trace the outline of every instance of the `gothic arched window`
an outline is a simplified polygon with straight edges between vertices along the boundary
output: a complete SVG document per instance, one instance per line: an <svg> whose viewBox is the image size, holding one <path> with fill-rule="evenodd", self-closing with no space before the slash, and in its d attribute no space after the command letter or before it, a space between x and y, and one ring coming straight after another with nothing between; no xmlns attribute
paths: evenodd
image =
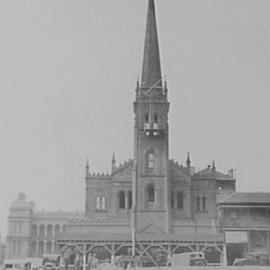
<svg viewBox="0 0 270 270"><path fill-rule="evenodd" d="M196 197L196 211L200 211L201 209L200 201L200 197L198 197L200 196Z"/></svg>
<svg viewBox="0 0 270 270"><path fill-rule="evenodd" d="M206 197L202 197L202 211L204 211L205 213L206 209Z"/></svg>
<svg viewBox="0 0 270 270"><path fill-rule="evenodd" d="M149 184L147 188L147 199L148 203L154 203L155 201L155 188L153 184Z"/></svg>
<svg viewBox="0 0 270 270"><path fill-rule="evenodd" d="M149 114L147 112L145 115L145 123L149 123Z"/></svg>
<svg viewBox="0 0 270 270"><path fill-rule="evenodd" d="M98 195L98 197L96 197L96 208L97 210L101 209L101 199Z"/></svg>
<svg viewBox="0 0 270 270"><path fill-rule="evenodd" d="M154 153L149 153L148 158L148 167L149 169L153 169L155 164L154 157Z"/></svg>
<svg viewBox="0 0 270 270"><path fill-rule="evenodd" d="M184 207L183 193L181 192L179 192L178 191L176 200L177 204L176 202L177 209L183 209Z"/></svg>
<svg viewBox="0 0 270 270"><path fill-rule="evenodd" d="M119 205L118 203L119 209L125 209L125 193L124 191L120 191L118 195L118 199Z"/></svg>
<svg viewBox="0 0 270 270"><path fill-rule="evenodd" d="M107 197L103 196L101 202L101 208L102 210L106 210L106 198Z"/></svg>
<svg viewBox="0 0 270 270"><path fill-rule="evenodd" d="M154 116L154 123L158 123L158 114L155 113Z"/></svg>

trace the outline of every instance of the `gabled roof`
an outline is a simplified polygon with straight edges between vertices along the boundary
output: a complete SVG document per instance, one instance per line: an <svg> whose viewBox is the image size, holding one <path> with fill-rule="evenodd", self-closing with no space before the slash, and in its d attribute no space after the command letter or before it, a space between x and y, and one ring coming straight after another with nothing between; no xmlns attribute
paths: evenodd
<svg viewBox="0 0 270 270"><path fill-rule="evenodd" d="M244 205L257 206L270 205L270 192L268 193L262 192L244 193L236 192L219 203L221 205Z"/></svg>
<svg viewBox="0 0 270 270"><path fill-rule="evenodd" d="M129 167L133 165L133 160L131 159L127 160L129 161L124 162L124 163L119 165L119 167L116 167L112 173L112 176L120 172Z"/></svg>
<svg viewBox="0 0 270 270"><path fill-rule="evenodd" d="M198 179L199 178L213 179L218 180L229 180L234 181L235 179L229 175L227 174L222 173L213 168L209 166L205 169L198 172L193 175L192 178Z"/></svg>

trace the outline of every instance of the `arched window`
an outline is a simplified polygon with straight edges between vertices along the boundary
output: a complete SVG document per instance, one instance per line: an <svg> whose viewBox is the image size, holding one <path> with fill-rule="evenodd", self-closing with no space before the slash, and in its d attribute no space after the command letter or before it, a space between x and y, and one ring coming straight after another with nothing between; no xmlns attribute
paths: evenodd
<svg viewBox="0 0 270 270"><path fill-rule="evenodd" d="M52 242L50 241L48 241L46 245L46 253L50 254L51 252L52 254Z"/></svg>
<svg viewBox="0 0 270 270"><path fill-rule="evenodd" d="M158 114L155 113L154 116L154 123L158 123Z"/></svg>
<svg viewBox="0 0 270 270"><path fill-rule="evenodd" d="M200 197L198 197L200 196L196 197L196 211L200 211L201 210L200 201Z"/></svg>
<svg viewBox="0 0 270 270"><path fill-rule="evenodd" d="M149 121L149 114L147 112L145 115L145 123L148 123Z"/></svg>
<svg viewBox="0 0 270 270"><path fill-rule="evenodd" d="M202 197L202 211L204 211L205 213L206 209L206 197Z"/></svg>
<svg viewBox="0 0 270 270"><path fill-rule="evenodd" d="M41 224L43 225L40 225L39 230L39 235L40 237L44 237L45 235L45 225Z"/></svg>
<svg viewBox="0 0 270 270"><path fill-rule="evenodd" d="M53 235L53 226L52 225L48 225L47 228L47 235L48 237L52 237Z"/></svg>
<svg viewBox="0 0 270 270"><path fill-rule="evenodd" d="M149 153L148 158L148 168L150 169L154 169L155 162L154 161L154 153Z"/></svg>
<svg viewBox="0 0 270 270"><path fill-rule="evenodd" d="M177 206L177 209L183 209L184 207L183 193L182 192L178 192L177 195L177 199L176 197L177 200L177 204L176 202Z"/></svg>
<svg viewBox="0 0 270 270"><path fill-rule="evenodd" d="M131 209L132 207L132 191L128 191L128 209Z"/></svg>
<svg viewBox="0 0 270 270"><path fill-rule="evenodd" d="M38 247L38 255L41 256L44 254L44 242L42 241L40 241Z"/></svg>
<svg viewBox="0 0 270 270"><path fill-rule="evenodd" d="M96 197L96 208L97 210L101 209L101 199L98 195L98 197Z"/></svg>
<svg viewBox="0 0 270 270"><path fill-rule="evenodd" d="M35 236L33 237L37 236L37 225L35 224L34 223L31 227L31 236Z"/></svg>
<svg viewBox="0 0 270 270"><path fill-rule="evenodd" d="M106 210L106 198L104 195L102 198L101 204L101 208L102 210Z"/></svg>
<svg viewBox="0 0 270 270"><path fill-rule="evenodd" d="M55 236L58 236L60 233L60 225L58 224L56 225L55 226Z"/></svg>
<svg viewBox="0 0 270 270"><path fill-rule="evenodd" d="M155 188L153 184L149 184L147 188L147 197L148 203L154 203L155 201Z"/></svg>
<svg viewBox="0 0 270 270"><path fill-rule="evenodd" d="M37 249L36 245L37 247L36 242L37 241L33 241L31 242L30 253L32 257L35 257L36 253L36 247Z"/></svg>
<svg viewBox="0 0 270 270"><path fill-rule="evenodd" d="M119 209L125 209L125 193L124 191L120 191L118 195L118 199L119 205L118 203Z"/></svg>

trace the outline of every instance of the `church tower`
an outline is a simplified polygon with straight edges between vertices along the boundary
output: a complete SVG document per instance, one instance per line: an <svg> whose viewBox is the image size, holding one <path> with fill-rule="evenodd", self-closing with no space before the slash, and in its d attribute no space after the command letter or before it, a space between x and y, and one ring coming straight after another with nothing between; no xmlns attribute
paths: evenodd
<svg viewBox="0 0 270 270"><path fill-rule="evenodd" d="M168 162L168 121L169 103L167 99L167 91L166 82L163 81L161 69L159 47L154 0L149 0L146 29L142 71L141 82L137 84L136 95L136 99L134 103L135 122L134 131L134 153L133 196L136 229L137 233L147 233L151 232L160 233L169 233L169 205Z"/></svg>

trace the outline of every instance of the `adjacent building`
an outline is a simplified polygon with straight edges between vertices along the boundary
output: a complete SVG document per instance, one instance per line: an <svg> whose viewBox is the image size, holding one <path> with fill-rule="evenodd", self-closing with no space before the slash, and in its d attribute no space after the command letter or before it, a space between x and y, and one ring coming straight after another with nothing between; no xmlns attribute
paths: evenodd
<svg viewBox="0 0 270 270"><path fill-rule="evenodd" d="M228 264L232 263L235 258L245 257L246 253L251 252L270 252L270 193L264 193L258 192L256 193L234 193L226 199L219 203L220 224L225 237L227 247L228 259Z"/></svg>

